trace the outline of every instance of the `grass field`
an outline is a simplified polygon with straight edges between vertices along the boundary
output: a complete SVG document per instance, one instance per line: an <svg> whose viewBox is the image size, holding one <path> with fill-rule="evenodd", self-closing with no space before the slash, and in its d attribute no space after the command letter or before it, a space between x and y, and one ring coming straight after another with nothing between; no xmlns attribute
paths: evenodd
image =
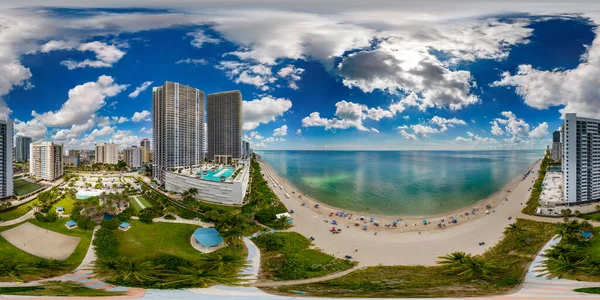
<svg viewBox="0 0 600 300"><path fill-rule="evenodd" d="M136 196L139 201L146 207L149 208L147 207L152 207L152 205L142 196Z"/></svg>
<svg viewBox="0 0 600 300"><path fill-rule="evenodd" d="M352 267L355 264L351 261L343 259L339 259L315 249L309 249L311 243L306 237L294 232L281 232L277 233L262 235L253 239L254 241L261 250L261 276L263 279L280 280L293 280L320 277L332 273L338 272Z"/></svg>
<svg viewBox="0 0 600 300"><path fill-rule="evenodd" d="M17 219L27 213L30 209L32 207L36 205L38 201L37 199L34 200L19 206L11 208L5 211L0 212L0 220L4 220L5 221Z"/></svg>
<svg viewBox="0 0 600 300"><path fill-rule="evenodd" d="M134 209L137 214L142 208L141 207L134 198L130 196L129 198L130 200L131 205Z"/></svg>
<svg viewBox="0 0 600 300"><path fill-rule="evenodd" d="M28 194L41 188L43 188L43 185L41 185L34 183L29 182L23 179L19 179L14 181L14 193L19 196Z"/></svg>
<svg viewBox="0 0 600 300"><path fill-rule="evenodd" d="M61 205L64 209L64 213L67 214L71 214L72 210L75 200L74 200L69 197L65 197L55 203L54 204L51 210L55 212L57 207Z"/></svg>
<svg viewBox="0 0 600 300"><path fill-rule="evenodd" d="M136 212L139 212L142 208L138 203L133 196L130 196L129 198L132 206ZM152 207L152 205L142 196L138 196L140 195L136 196L135 197L147 208Z"/></svg>
<svg viewBox="0 0 600 300"><path fill-rule="evenodd" d="M119 252L122 257L144 261L155 257L161 254L168 254L178 256L196 263L202 254L191 246L190 242L190 238L194 231L198 226L187 224L165 223L158 223L146 224L132 219L131 224L131 229L125 232L116 229L115 233L119 241Z"/></svg>
<svg viewBox="0 0 600 300"><path fill-rule="evenodd" d="M556 225L554 224L518 219L517 223L525 230L517 236L509 236L505 238L497 245L485 252L481 257L497 267L487 277L472 277L459 275L442 266L381 266L364 268L337 279L311 284L279 287L275 289L270 288L266 290L282 293L289 293L293 290L308 292L307 296L340 298L345 297L401 297L412 298L435 297L463 297L486 296L507 293L518 286L528 266L539 251L555 233Z"/></svg>
<svg viewBox="0 0 600 300"><path fill-rule="evenodd" d="M0 287L0 294L5 295L43 296L57 296L61 297L72 296L88 297L97 296L116 296L123 295L123 292L111 292L87 288L79 284L70 282L62 282L54 281L46 283L42 286L33 286L11 287Z"/></svg>
<svg viewBox="0 0 600 300"><path fill-rule="evenodd" d="M40 227L57 232L68 235L80 237L81 239L74 252L65 260L66 266L61 270L57 270L57 272L54 276L62 274L74 269L82 262L84 257L91 242L92 230L87 231L77 228L70 230L63 226L67 219L60 219L55 222L51 223L38 222L37 220L29 220L28 222ZM32 261L39 258L15 247L3 238L0 235L0 254L5 257L10 257L17 261ZM27 275L23 278L28 281L40 279L40 275ZM0 227L0 232L18 226L23 223L21 223L10 226ZM10 281L8 278L0 277L0 281Z"/></svg>

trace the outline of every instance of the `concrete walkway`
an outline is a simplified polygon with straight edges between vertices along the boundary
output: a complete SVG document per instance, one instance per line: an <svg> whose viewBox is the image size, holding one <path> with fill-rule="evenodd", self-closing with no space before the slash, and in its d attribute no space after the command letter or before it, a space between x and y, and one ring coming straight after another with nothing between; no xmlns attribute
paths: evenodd
<svg viewBox="0 0 600 300"><path fill-rule="evenodd" d="M33 209L29 211L24 215L16 219L3 222L0 222L0 226L9 226L13 225L26 221L26 220L34 218L34 213Z"/></svg>
<svg viewBox="0 0 600 300"><path fill-rule="evenodd" d="M188 224L200 226L205 227L214 227L214 223L210 223L204 222L200 220L191 220L182 218L178 216L175 216L175 220L173 220L165 219L164 217L156 218L153 219L154 222L175 223Z"/></svg>
<svg viewBox="0 0 600 300"><path fill-rule="evenodd" d="M95 251L95 245L93 245L93 243L95 236L96 232L102 227L97 225L94 229L92 236L90 245L83 260L79 266L75 269L84 270L93 270L95 261L96 261L97 257Z"/></svg>
<svg viewBox="0 0 600 300"><path fill-rule="evenodd" d="M254 283L258 280L259 276L261 261L261 254L259 249L248 237L243 237L243 241L247 249L248 249L247 262L248 265L244 268L242 270L241 274L245 276L241 277L249 283Z"/></svg>
<svg viewBox="0 0 600 300"><path fill-rule="evenodd" d="M264 281L253 284L250 286L259 287L273 287L293 285L302 284L307 284L319 282L326 281L342 277L351 273L361 268L355 265L355 267L342 271L334 273L321 277L305 279L297 280L275 281Z"/></svg>

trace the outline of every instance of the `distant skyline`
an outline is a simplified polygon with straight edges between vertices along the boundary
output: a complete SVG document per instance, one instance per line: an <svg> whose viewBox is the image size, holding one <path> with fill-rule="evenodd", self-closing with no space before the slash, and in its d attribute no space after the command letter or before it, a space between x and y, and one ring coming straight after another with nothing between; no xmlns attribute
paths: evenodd
<svg viewBox="0 0 600 300"><path fill-rule="evenodd" d="M15 133L38 140L65 143L65 149L93 149L94 143L114 142L123 147L138 145L143 138L152 138L152 88L171 80L200 89L207 94L230 90L241 90L244 102L244 137L257 150L397 150L546 149L565 112L575 112L580 116L600 118L600 40L597 36L600 8L594 1L552 2L543 6L535 2L495 3L462 0L449 3L438 1L381 1L373 7L361 1L296 2L284 1L143 1L103 1L90 3L70 0L28 1L31 6L23 8L22 1L7 0L0 3L0 116L15 119Z"/></svg>

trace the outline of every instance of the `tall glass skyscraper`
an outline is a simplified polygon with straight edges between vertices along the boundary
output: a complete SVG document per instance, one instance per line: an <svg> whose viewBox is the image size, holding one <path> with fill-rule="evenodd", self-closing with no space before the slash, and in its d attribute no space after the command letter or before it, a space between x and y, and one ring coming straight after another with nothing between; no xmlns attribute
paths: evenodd
<svg viewBox="0 0 600 300"><path fill-rule="evenodd" d="M0 121L0 198L4 198L12 196L14 194L13 185L13 154L12 150L13 138L13 121L7 118Z"/></svg>
<svg viewBox="0 0 600 300"><path fill-rule="evenodd" d="M15 161L22 162L27 161L29 160L30 152L30 145L32 142L32 138L24 136L16 136L15 141Z"/></svg>
<svg viewBox="0 0 600 300"><path fill-rule="evenodd" d="M165 181L164 171L177 167L188 167L192 165L199 165L204 159L203 149L204 133L204 92L195 88L177 83L166 81L162 87L153 87L153 153L154 157L153 166L153 178L162 185Z"/></svg>
<svg viewBox="0 0 600 300"><path fill-rule="evenodd" d="M241 92L236 90L211 94L207 96L207 110L208 160L219 163L230 164L242 157L242 126L243 116L242 97Z"/></svg>

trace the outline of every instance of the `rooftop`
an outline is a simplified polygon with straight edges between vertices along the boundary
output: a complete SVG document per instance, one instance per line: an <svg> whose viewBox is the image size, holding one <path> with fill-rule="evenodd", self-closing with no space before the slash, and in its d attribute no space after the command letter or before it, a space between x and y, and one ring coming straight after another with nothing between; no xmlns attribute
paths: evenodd
<svg viewBox="0 0 600 300"><path fill-rule="evenodd" d="M212 228L199 228L195 230L193 234L196 241L206 247L211 247L216 246L222 243L223 243L223 239L219 234L219 233L215 228L211 227Z"/></svg>

